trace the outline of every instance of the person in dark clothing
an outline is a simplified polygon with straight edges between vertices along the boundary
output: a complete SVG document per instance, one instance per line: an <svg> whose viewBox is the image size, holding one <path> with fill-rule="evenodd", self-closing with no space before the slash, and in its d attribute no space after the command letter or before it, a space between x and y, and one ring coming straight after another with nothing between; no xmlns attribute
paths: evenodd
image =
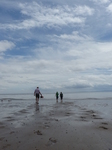
<svg viewBox="0 0 112 150"><path fill-rule="evenodd" d="M63 100L63 94L64 93L60 92L60 99Z"/></svg>
<svg viewBox="0 0 112 150"><path fill-rule="evenodd" d="M56 92L56 100L58 101L59 94L60 93Z"/></svg>

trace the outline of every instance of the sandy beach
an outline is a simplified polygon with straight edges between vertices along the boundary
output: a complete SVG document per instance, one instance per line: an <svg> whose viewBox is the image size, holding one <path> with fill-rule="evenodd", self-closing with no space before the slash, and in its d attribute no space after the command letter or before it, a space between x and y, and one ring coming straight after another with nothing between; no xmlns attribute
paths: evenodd
<svg viewBox="0 0 112 150"><path fill-rule="evenodd" d="M58 104L55 100L47 102L44 99L40 101L39 105L35 104L35 101L25 101L23 102L11 100L0 100L0 106L4 112L8 107L7 114L2 115L0 122L0 150L112 150L112 116L111 118L112 110L112 101L110 100L71 100L67 99L62 102L59 99Z"/></svg>

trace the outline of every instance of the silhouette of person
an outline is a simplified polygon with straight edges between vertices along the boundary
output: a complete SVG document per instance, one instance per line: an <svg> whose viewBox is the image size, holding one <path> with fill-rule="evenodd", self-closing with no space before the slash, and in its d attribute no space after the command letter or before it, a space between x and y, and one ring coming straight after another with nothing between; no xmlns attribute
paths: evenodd
<svg viewBox="0 0 112 150"><path fill-rule="evenodd" d="M56 92L56 100L58 101L59 94L60 93Z"/></svg>
<svg viewBox="0 0 112 150"><path fill-rule="evenodd" d="M39 96L40 94L42 98L43 97L39 89L39 87L37 87L34 92L34 96L36 97L36 102L38 105L39 101Z"/></svg>
<svg viewBox="0 0 112 150"><path fill-rule="evenodd" d="M63 100L63 94L64 93L60 92L60 99Z"/></svg>

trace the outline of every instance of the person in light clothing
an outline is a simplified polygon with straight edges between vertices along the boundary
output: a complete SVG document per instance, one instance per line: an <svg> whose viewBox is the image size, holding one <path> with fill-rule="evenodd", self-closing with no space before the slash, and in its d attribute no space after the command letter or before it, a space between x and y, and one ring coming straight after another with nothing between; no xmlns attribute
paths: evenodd
<svg viewBox="0 0 112 150"><path fill-rule="evenodd" d="M38 105L39 101L39 96L40 94L42 99L43 97L39 89L39 87L37 87L34 92L34 96L36 97L36 102Z"/></svg>

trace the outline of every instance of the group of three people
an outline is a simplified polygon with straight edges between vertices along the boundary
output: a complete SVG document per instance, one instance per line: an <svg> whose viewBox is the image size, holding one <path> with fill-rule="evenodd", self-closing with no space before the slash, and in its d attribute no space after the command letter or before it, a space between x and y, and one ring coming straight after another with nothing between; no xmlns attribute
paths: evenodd
<svg viewBox="0 0 112 150"><path fill-rule="evenodd" d="M40 87L37 87L34 92L34 96L36 97L36 102L38 105L39 102L39 98L41 94L41 98L43 98L43 96L40 91L39 88ZM61 101L63 98L63 94L64 93L60 92L60 97ZM59 93L57 92L56 92L56 99L57 101L59 97Z"/></svg>

